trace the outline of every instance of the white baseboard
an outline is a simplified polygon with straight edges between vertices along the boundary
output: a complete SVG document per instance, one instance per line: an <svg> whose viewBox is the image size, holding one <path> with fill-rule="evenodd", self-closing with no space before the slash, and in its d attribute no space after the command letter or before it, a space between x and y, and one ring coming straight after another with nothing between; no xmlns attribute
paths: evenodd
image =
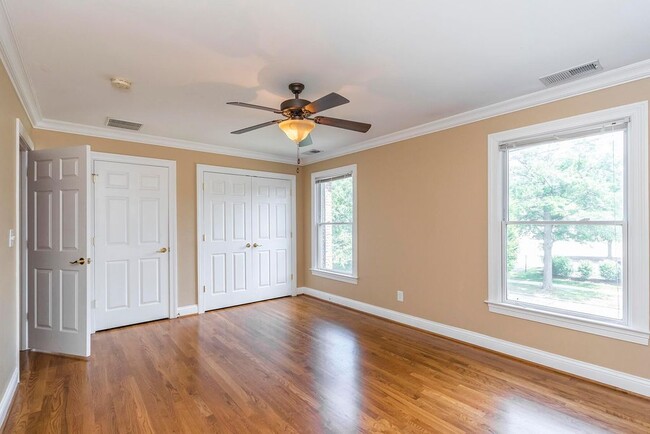
<svg viewBox="0 0 650 434"><path fill-rule="evenodd" d="M343 297L310 288L304 287L299 289L299 293L308 295L353 309L454 339L468 343L531 362L542 365L580 377L625 390L644 396L650 397L650 379L640 377L536 349L463 329L443 324Z"/></svg>
<svg viewBox="0 0 650 434"><path fill-rule="evenodd" d="M199 305L195 304L194 305L190 305L178 307L177 312L178 316L185 316L189 315L198 314L198 306Z"/></svg>
<svg viewBox="0 0 650 434"><path fill-rule="evenodd" d="M4 426L14 397L18 386L19 380L19 369L17 366L13 373L5 390L2 395L2 399L0 401L0 432Z"/></svg>

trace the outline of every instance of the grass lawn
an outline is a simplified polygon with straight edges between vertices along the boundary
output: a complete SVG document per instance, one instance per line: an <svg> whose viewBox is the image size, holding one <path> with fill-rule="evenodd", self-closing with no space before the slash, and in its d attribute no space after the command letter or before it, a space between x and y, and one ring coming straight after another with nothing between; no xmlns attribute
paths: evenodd
<svg viewBox="0 0 650 434"><path fill-rule="evenodd" d="M594 302L598 300L607 304L618 297L620 287L604 281L583 281L566 278L553 278L554 287L552 291L543 291L541 287L541 283L543 279L543 270L539 268L534 269L515 271L509 274L508 278L509 282L508 288L511 293L526 295L537 295L542 297L569 301L582 302L589 301Z"/></svg>

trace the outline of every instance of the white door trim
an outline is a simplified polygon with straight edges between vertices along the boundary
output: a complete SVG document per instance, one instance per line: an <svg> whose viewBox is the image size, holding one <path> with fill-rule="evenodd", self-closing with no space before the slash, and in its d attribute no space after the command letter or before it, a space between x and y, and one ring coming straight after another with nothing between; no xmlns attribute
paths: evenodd
<svg viewBox="0 0 650 434"><path fill-rule="evenodd" d="M169 276L169 319L178 317L178 253L177 230L177 208L176 185L176 161L109 153L97 152L91 152L92 168L97 161L123 163L139 165L144 165L169 168L169 243L170 253ZM95 325L94 302L91 317L92 315L92 332L95 333ZM95 218L94 213L91 223L92 232L94 237L95 231ZM95 196L94 187L91 190L91 198L94 211L94 204ZM92 290L93 300L95 300L94 275L94 267L93 270L93 286ZM93 258L95 255L95 248L93 244L92 249Z"/></svg>
<svg viewBox="0 0 650 434"><path fill-rule="evenodd" d="M209 172L214 173L228 174L288 180L291 182L291 230L292 238L291 247L292 251L291 270L292 277L291 286L292 295L297 296L297 234L296 225L297 221L296 216L296 175L226 167L197 164L196 168L197 176L196 192L197 206L197 283L197 290L198 314L205 313L205 306L202 288L203 284L202 279L202 252L201 245L202 241L203 215L203 182L204 174Z"/></svg>
<svg viewBox="0 0 650 434"><path fill-rule="evenodd" d="M27 162L22 151L28 152L34 150L34 145L20 119L16 117L16 134L15 138L16 148L16 172L15 197L16 223L14 244L16 259L16 281L18 297L17 312L19 340L19 350L24 350L28 348L27 299L27 257L26 232L28 214L26 209L27 203L27 179L26 174ZM16 352L18 361L18 350Z"/></svg>

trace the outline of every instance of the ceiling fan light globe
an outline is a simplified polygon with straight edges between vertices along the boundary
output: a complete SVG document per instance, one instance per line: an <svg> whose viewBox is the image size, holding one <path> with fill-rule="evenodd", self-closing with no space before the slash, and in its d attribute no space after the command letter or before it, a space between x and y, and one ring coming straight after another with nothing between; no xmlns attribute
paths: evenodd
<svg viewBox="0 0 650 434"><path fill-rule="evenodd" d="M313 121L305 119L288 119L278 124L280 129L286 134L288 138L296 143L299 143L305 139L315 127L315 123Z"/></svg>

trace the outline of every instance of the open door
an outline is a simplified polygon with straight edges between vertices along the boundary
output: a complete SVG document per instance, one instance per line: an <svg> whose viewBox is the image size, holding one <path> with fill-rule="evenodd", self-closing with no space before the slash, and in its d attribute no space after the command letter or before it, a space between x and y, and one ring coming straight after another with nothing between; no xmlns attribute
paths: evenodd
<svg viewBox="0 0 650 434"><path fill-rule="evenodd" d="M90 176L90 146L81 146L66 148L34 151L29 153L28 180L29 275L28 280L28 332L29 348L38 351L88 357L90 353L90 323L89 319L90 305L89 238L88 234L90 217L88 196Z"/></svg>

